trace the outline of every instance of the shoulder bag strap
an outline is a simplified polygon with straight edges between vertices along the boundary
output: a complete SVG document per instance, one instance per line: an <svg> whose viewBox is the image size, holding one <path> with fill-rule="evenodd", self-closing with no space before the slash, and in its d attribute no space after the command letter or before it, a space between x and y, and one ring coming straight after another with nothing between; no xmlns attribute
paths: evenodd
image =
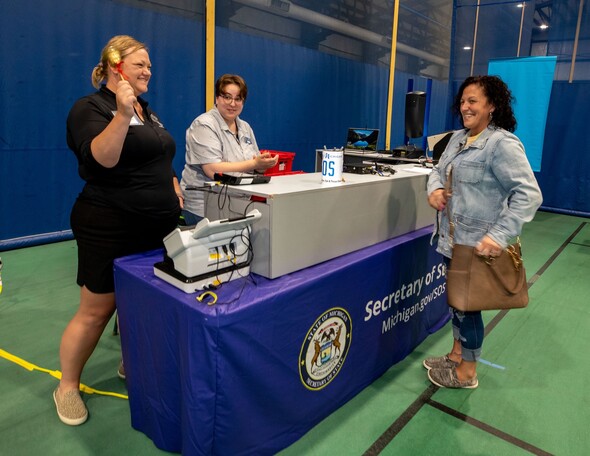
<svg viewBox="0 0 590 456"><path fill-rule="evenodd" d="M446 194L447 200L446 209L447 217L449 221L449 236L451 247L454 243L454 223L449 208L451 200L450 199L452 196L452 175L453 169L452 164L448 174L444 189Z"/></svg>

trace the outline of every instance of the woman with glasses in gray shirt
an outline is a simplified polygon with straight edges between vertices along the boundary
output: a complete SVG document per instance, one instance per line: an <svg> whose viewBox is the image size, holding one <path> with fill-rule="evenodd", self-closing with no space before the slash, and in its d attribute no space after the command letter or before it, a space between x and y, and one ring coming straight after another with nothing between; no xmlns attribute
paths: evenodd
<svg viewBox="0 0 590 456"><path fill-rule="evenodd" d="M236 172L263 172L277 164L278 155L273 157L270 153L260 154L253 131L248 123L239 118L244 106L248 90L244 79L237 75L224 74L215 83L215 107L195 119L186 131L186 147L185 166L182 174L181 187L184 199L183 214L187 226L195 224L204 217L204 192L199 190L187 190L187 188L202 188L206 182L213 180L215 173Z"/></svg>

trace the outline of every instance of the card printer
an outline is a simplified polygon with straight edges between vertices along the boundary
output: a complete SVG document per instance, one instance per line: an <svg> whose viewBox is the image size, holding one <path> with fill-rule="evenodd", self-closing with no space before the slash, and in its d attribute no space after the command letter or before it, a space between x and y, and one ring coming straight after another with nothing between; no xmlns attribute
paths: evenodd
<svg viewBox="0 0 590 456"><path fill-rule="evenodd" d="M250 264L252 257L250 235L252 223L260 219L262 214L255 208L243 216L213 221L205 218L196 225L189 227L177 228L164 238L164 245L166 252L164 261L154 264L154 274L158 277L182 290L187 293L191 293L235 279L249 274Z"/></svg>

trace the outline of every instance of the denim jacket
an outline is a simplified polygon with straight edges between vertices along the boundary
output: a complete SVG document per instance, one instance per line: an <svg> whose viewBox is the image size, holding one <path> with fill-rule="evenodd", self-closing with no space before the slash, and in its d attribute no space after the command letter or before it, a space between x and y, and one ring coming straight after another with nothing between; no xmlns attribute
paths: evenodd
<svg viewBox="0 0 590 456"><path fill-rule="evenodd" d="M465 147L469 131L463 130L455 131L437 165L433 170L428 181L428 195L437 189L444 188L452 168L451 188L452 194L447 203L449 212L454 223L454 239L450 239L447 208L437 214L439 218L433 237L438 234L437 251L451 259L453 243L475 246L486 234L504 248L521 232L523 224L532 220L542 201L541 192L525 154L523 145L513 133L489 125L472 144Z"/></svg>

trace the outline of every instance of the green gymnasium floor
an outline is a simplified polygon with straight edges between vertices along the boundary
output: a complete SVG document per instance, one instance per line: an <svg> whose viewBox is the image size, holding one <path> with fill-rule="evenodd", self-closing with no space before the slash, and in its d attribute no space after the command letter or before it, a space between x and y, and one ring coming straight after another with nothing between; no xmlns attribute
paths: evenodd
<svg viewBox="0 0 590 456"><path fill-rule="evenodd" d="M486 335L483 358L478 368L479 388L472 390L445 390L431 386L421 363L423 357L448 353L451 337L450 324L428 338L409 356L279 455L284 456L307 455L514 455L527 454L584 455L590 452L590 401L585 390L585 375L590 375L586 350L590 342L590 219L540 212L523 232L523 248L530 286L530 303L528 309L485 313ZM0 302L0 455L163 455L145 435L131 428L127 399L99 394L84 394L90 413L89 421L80 427L65 426L58 420L51 395L58 381L47 372L59 369L58 348L62 332L76 308L79 290L75 284L76 248L73 240L0 253L4 266L2 277L4 286ZM125 384L115 375L120 355L119 337L112 335L112 322L107 328L83 375L82 382L95 390L126 394Z"/></svg>

